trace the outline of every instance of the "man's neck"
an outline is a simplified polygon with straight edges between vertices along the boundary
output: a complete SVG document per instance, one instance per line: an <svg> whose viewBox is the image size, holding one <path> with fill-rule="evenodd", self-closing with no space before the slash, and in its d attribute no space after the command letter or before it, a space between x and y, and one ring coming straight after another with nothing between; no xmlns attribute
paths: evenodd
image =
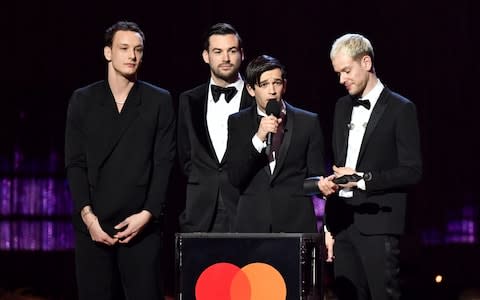
<svg viewBox="0 0 480 300"><path fill-rule="evenodd" d="M238 73L235 75L228 79L224 79L217 77L213 74L211 74L212 83L213 83L216 85L223 87L225 87L230 84L235 83L238 79L239 81L240 77Z"/></svg>
<svg viewBox="0 0 480 300"><path fill-rule="evenodd" d="M127 78L117 73L110 70L109 69L108 76L108 82L113 95L116 101L124 101L127 97L136 80L136 76L132 76L132 78Z"/></svg>
<svg viewBox="0 0 480 300"><path fill-rule="evenodd" d="M373 89L376 85L378 81L378 80L377 76L373 73L371 75L370 73L369 79L365 88L362 93L361 97L362 97L366 96L369 92L373 90Z"/></svg>

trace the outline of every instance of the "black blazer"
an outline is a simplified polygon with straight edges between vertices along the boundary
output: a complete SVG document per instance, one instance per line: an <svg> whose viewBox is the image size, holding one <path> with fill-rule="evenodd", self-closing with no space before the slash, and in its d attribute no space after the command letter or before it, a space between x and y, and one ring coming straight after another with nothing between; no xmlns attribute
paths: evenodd
<svg viewBox="0 0 480 300"><path fill-rule="evenodd" d="M240 198L236 221L235 230L241 232L317 232L316 225L316 218L311 198L305 195L303 189L303 182L306 177L324 175L323 137L318 117L316 114L296 108L286 103L287 120L285 126L285 134L273 174L271 174L267 157L263 150L260 154L252 144L252 138L258 129L259 122L256 105L232 115L229 119L228 157L230 165L228 172L231 183L240 189Z"/></svg>
<svg viewBox="0 0 480 300"><path fill-rule="evenodd" d="M360 172L371 172L372 176L371 180L366 182L366 191L355 189L352 198L331 197L326 202L326 223L329 230L336 233L353 223L364 234L401 234L404 230L407 193L409 187L421 180L422 166L419 137L419 132L415 105L410 101L402 96L384 88L373 110L365 131L359 154L356 170ZM338 100L335 110L333 132L333 145L334 163L338 166L345 166L349 131L348 125L351 119L352 107L351 97L347 95Z"/></svg>
<svg viewBox="0 0 480 300"><path fill-rule="evenodd" d="M209 135L206 118L207 108L207 101L209 84L207 83L181 94L179 103L177 139L178 143L178 154L182 170L187 177L186 198L185 210L180 217L180 226L182 232L206 232L209 228L214 215L218 194L221 194L231 221L235 216L238 199L238 190L229 183L226 171L228 169L227 154L223 157L222 161L218 161ZM244 87L241 98L240 109L251 106L254 100Z"/></svg>
<svg viewBox="0 0 480 300"><path fill-rule="evenodd" d="M74 205L73 221L77 229L87 231L78 213L84 206L91 205L105 232L112 234L114 226L125 218L144 209L150 211L156 219L163 214L169 177L175 154L175 117L170 94L165 90L141 81L137 81L130 92L120 115L107 81L101 81L75 91L71 97L68 109L66 128L65 163Z"/></svg>

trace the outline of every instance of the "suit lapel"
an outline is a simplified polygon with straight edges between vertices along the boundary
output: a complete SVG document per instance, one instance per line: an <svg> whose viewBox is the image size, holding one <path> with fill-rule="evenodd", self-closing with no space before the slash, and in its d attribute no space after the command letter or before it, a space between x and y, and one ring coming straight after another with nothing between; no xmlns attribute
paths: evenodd
<svg viewBox="0 0 480 300"><path fill-rule="evenodd" d="M280 148L278 157L280 158L276 162L274 171L271 177L270 182L277 176L285 161L291 141L292 137L295 120L295 113L294 108L289 105L289 104L285 102L287 117L287 121L284 128L284 136Z"/></svg>
<svg viewBox="0 0 480 300"><path fill-rule="evenodd" d="M192 97L190 100L192 127L194 128L197 137L200 143L209 155L214 161L218 161L209 135L207 123L206 119L208 96L208 89L209 85L207 83L204 88L200 90L200 92Z"/></svg>
<svg viewBox="0 0 480 300"><path fill-rule="evenodd" d="M341 166L345 165L347 152L348 143L349 135L349 127L348 125L351 121L351 117L353 106L351 101L346 101L346 104L340 112L340 124L346 124L341 126L340 130L337 131L337 142L338 142L337 146L339 152L337 158L340 161L336 162L340 167Z"/></svg>
<svg viewBox="0 0 480 300"><path fill-rule="evenodd" d="M139 114L139 108L141 104L141 90L138 81L132 88L122 109L121 113L118 113L114 103L108 103L110 98L113 102L114 98L108 85L106 82L106 92L110 95L104 98L103 107L104 111L111 111L106 113L114 116L108 120L112 120L110 126L106 126L107 129L111 131L110 138L107 139L101 160L100 161L100 165L102 164L118 144L119 141L126 131L138 116Z"/></svg>
<svg viewBox="0 0 480 300"><path fill-rule="evenodd" d="M389 91L385 88L384 88L372 112L366 128L365 133L363 138L357 162L357 166L359 164L367 146L370 138L384 112L388 102L388 97Z"/></svg>
<svg viewBox="0 0 480 300"><path fill-rule="evenodd" d="M254 98L249 95L247 89L246 90L246 85L245 83L243 90L240 92L242 92L240 105L239 110L245 109L246 108L251 107L254 100ZM226 161L227 155L224 155L222 159L221 164L224 164ZM255 114L254 113L255 119L256 122L257 118L256 110L254 110ZM212 147L213 154L216 158L216 154L213 150L213 144L211 145ZM256 123L256 128L258 128L258 123Z"/></svg>

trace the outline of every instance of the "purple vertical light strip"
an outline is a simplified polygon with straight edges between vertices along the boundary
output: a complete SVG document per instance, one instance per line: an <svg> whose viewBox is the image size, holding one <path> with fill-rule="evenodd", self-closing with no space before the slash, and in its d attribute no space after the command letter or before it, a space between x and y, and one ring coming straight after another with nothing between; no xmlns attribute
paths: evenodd
<svg viewBox="0 0 480 300"><path fill-rule="evenodd" d="M19 238L18 234L19 230L19 226L18 222L11 222L10 225L10 237L11 247L9 247L13 250L19 250Z"/></svg>
<svg viewBox="0 0 480 300"><path fill-rule="evenodd" d="M11 180L7 178L3 178L0 182L0 215L10 215L11 213L11 191L12 185Z"/></svg>
<svg viewBox="0 0 480 300"><path fill-rule="evenodd" d="M41 193L42 211L42 215L46 216L59 215L59 213L57 210L57 199L55 191L54 193L55 183L55 179L51 178L47 178L49 179L44 179L42 183Z"/></svg>
<svg viewBox="0 0 480 300"><path fill-rule="evenodd" d="M20 212L19 209L20 204L18 203L20 202L19 200L18 185L19 179L15 178L12 179L11 196L11 213L13 214L17 214Z"/></svg>
<svg viewBox="0 0 480 300"><path fill-rule="evenodd" d="M312 196L312 200L316 217L317 223L317 229L318 231L322 231L323 223L323 219L325 204L325 200L316 196Z"/></svg>
<svg viewBox="0 0 480 300"><path fill-rule="evenodd" d="M41 249L42 239L42 222L38 221L32 221L34 222L30 222L30 232L31 236L30 237L26 237L29 242L28 244L29 250L37 250Z"/></svg>
<svg viewBox="0 0 480 300"><path fill-rule="evenodd" d="M58 249L65 250L70 250L74 248L74 237L73 226L71 222L61 222L63 223L59 224L61 226L60 235L57 237L58 241Z"/></svg>
<svg viewBox="0 0 480 300"><path fill-rule="evenodd" d="M10 222L8 221L0 221L0 250L10 250L11 248L11 236L10 238L11 233Z"/></svg>
<svg viewBox="0 0 480 300"><path fill-rule="evenodd" d="M55 222L51 221L44 221L41 223L42 231L42 245L41 249L45 251L57 250L56 247L56 240L55 242L56 235L53 233L57 233L59 232L55 232Z"/></svg>
<svg viewBox="0 0 480 300"><path fill-rule="evenodd" d="M475 223L473 220L463 219L458 220L454 220L447 223L447 234L445 238L445 243L449 244L450 243L475 243Z"/></svg>
<svg viewBox="0 0 480 300"><path fill-rule="evenodd" d="M0 215L8 216L13 215L26 219L0 221L0 250L44 251L63 250L71 250L74 246L74 239L73 226L69 220L49 220L48 216L70 217L73 205L66 179L46 178L0 178ZM16 171L21 171L23 158L18 151L15 160ZM44 220L36 221L27 220L29 216L44 218Z"/></svg>

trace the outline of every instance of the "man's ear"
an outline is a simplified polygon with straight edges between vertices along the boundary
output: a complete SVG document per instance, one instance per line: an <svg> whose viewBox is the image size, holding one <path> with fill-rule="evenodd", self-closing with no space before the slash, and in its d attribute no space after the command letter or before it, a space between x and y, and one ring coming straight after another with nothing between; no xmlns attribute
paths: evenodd
<svg viewBox="0 0 480 300"><path fill-rule="evenodd" d="M203 50L202 55L203 59L206 64L209 64L209 59L208 52L207 50Z"/></svg>
<svg viewBox="0 0 480 300"><path fill-rule="evenodd" d="M104 55L105 59L109 62L111 61L111 47L107 46L105 46L104 49Z"/></svg>
<svg viewBox="0 0 480 300"><path fill-rule="evenodd" d="M368 55L366 55L362 57L361 62L362 67L368 71L371 71L373 66L373 64L370 56Z"/></svg>
<svg viewBox="0 0 480 300"><path fill-rule="evenodd" d="M247 90L250 95L250 96L255 97L254 87L253 89L248 83L246 86Z"/></svg>

